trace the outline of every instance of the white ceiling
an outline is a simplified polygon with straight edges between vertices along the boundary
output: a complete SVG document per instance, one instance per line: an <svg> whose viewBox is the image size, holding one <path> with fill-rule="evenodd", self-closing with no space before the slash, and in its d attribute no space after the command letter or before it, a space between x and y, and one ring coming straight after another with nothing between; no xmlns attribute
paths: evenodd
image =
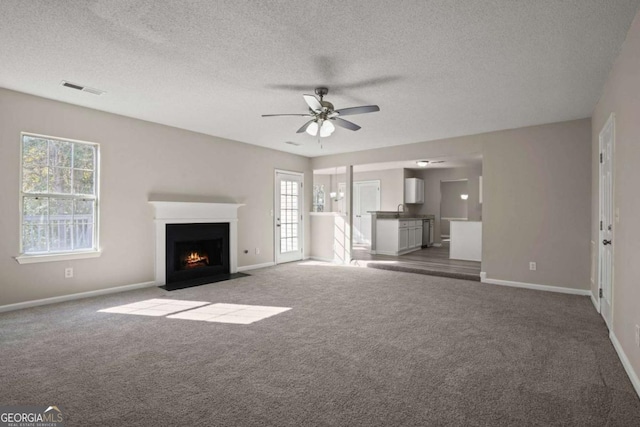
<svg viewBox="0 0 640 427"><path fill-rule="evenodd" d="M220 0L216 1L132 0L91 1L1 0L0 5L0 86L57 100L307 156L340 153L587 117L591 115L605 80L638 7L640 0L482 0L437 0L391 2L379 0L305 1ZM260 118L261 114L307 112L301 95L323 84L329 87L327 99L338 108L377 103L382 111L349 118L363 128L356 133L340 128L319 147L314 137L294 133L306 120L302 117ZM102 97L61 87L61 79L107 91Z"/></svg>

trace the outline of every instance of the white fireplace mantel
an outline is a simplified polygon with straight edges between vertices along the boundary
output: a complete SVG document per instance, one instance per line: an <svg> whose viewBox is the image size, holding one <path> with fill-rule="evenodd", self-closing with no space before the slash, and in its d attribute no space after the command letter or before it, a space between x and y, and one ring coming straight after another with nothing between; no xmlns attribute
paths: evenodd
<svg viewBox="0 0 640 427"><path fill-rule="evenodd" d="M229 223L230 261L230 273L237 273L237 236L238 208L245 204L224 203L194 202L162 201L148 201L154 207L155 213L154 217L156 228L155 282L158 286L166 284L166 225L184 223Z"/></svg>

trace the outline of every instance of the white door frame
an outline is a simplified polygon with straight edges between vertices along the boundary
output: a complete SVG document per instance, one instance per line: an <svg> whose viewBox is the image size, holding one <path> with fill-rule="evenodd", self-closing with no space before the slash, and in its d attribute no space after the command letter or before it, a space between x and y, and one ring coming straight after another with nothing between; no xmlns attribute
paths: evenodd
<svg viewBox="0 0 640 427"><path fill-rule="evenodd" d="M615 207L614 195L615 181L614 152L615 154L615 116L612 112L599 134L599 157L598 161L599 169L599 191L598 196L599 200L598 221L598 247L597 274L598 293L597 297L600 312L610 330L612 328L613 312L614 286L614 264L615 224L616 220L614 211ZM606 306L606 299L600 296L602 292L606 292L603 288L603 264L605 260L603 240L607 238L611 240L610 255L611 260L609 268L610 276L609 282L610 296L609 307ZM610 191L609 200L609 212L611 224L604 224L602 215L604 207L603 191ZM604 188L603 176L603 161L609 160L610 182L609 189ZM603 147L603 136L607 130L611 132L611 147L608 159ZM613 230L606 230L611 225Z"/></svg>
<svg viewBox="0 0 640 427"><path fill-rule="evenodd" d="M277 251L279 246L277 241L278 237L277 226L277 212L279 211L278 202L279 204L278 195L278 174L285 174L299 176L301 181L300 202L300 215L301 213L299 240L301 260L305 260L304 244L305 224L304 220L306 212L305 209L305 200L304 193L305 189L304 184L304 174L305 173L280 169L274 169L274 191L273 195L274 207L272 216L273 220L273 234L274 238L273 245L273 259L274 265L278 265L278 255Z"/></svg>

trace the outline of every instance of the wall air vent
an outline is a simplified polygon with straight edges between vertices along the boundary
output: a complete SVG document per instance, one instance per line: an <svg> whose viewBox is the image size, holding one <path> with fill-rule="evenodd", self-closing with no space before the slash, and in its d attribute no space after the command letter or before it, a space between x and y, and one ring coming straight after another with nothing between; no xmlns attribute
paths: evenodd
<svg viewBox="0 0 640 427"><path fill-rule="evenodd" d="M62 86L73 89L89 93L96 95L101 95L105 93L106 92L98 89L97 89L84 86L79 84L73 83L66 81L63 80L61 83Z"/></svg>

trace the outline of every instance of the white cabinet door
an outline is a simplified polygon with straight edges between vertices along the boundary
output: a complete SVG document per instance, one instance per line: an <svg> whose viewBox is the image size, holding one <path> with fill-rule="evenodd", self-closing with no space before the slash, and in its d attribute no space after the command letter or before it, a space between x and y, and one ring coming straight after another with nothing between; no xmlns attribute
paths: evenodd
<svg viewBox="0 0 640 427"><path fill-rule="evenodd" d="M413 248L416 246L416 242L414 230L415 229L411 228L409 229L408 238L408 248Z"/></svg>
<svg viewBox="0 0 640 427"><path fill-rule="evenodd" d="M400 228L399 231L399 241L398 250L399 252L408 249L409 237L409 229L407 228Z"/></svg>
<svg viewBox="0 0 640 427"><path fill-rule="evenodd" d="M424 180L417 178L406 178L405 181L405 197L404 199L405 203L424 203Z"/></svg>
<svg viewBox="0 0 640 427"><path fill-rule="evenodd" d="M423 243L422 242L422 228L420 227L421 228L416 228L413 230L415 235L415 247L421 247Z"/></svg>

